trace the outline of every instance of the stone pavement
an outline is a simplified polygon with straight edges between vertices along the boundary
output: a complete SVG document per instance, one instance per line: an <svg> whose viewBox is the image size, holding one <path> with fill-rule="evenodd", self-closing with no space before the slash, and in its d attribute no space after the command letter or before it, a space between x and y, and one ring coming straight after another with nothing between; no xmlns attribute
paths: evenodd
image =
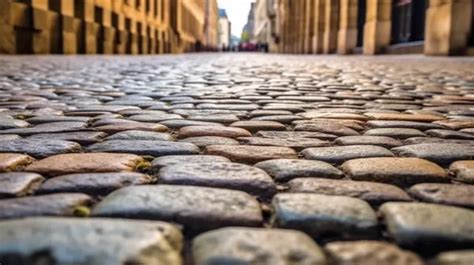
<svg viewBox="0 0 474 265"><path fill-rule="evenodd" d="M0 264L157 265L229 265L416 264L463 265L474 264L474 58L430 58L418 56L341 57L240 54L199 54L201 55L114 57L0 57Z"/></svg>

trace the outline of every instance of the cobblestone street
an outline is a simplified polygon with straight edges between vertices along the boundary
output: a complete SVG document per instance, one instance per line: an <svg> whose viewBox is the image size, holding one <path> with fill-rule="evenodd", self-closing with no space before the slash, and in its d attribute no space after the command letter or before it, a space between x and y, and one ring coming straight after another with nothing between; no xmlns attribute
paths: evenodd
<svg viewBox="0 0 474 265"><path fill-rule="evenodd" d="M445 58L417 56L314 56L217 53L165 56L0 56L0 236L0 265L133 265L333 265L421 265L474 265L474 58Z"/></svg>

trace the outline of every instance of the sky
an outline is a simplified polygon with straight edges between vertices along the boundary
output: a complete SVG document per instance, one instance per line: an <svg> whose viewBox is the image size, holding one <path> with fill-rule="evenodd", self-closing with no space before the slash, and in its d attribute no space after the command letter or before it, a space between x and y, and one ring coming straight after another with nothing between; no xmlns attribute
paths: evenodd
<svg viewBox="0 0 474 265"><path fill-rule="evenodd" d="M218 5L220 9L225 9L228 17L231 23L231 34L236 36L240 38L243 26L247 23L247 18L250 7L250 3L256 0L218 0Z"/></svg>

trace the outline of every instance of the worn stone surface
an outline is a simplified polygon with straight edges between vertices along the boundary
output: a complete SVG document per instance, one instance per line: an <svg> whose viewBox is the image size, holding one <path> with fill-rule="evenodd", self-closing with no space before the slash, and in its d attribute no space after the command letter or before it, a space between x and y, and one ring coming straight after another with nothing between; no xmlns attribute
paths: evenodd
<svg viewBox="0 0 474 265"><path fill-rule="evenodd" d="M335 195L355 197L366 201L372 205L376 206L389 201L410 201L411 199L406 192L396 186L380 183L364 181L334 180L330 179L310 178L297 178L288 182L289 192L300 193L313 193L327 195Z"/></svg>
<svg viewBox="0 0 474 265"><path fill-rule="evenodd" d="M317 240L354 239L372 238L377 237L377 218L375 213L365 201L354 198L342 196L333 196L304 193L292 193L290 194L277 194L273 199L272 204L275 210L274 217L274 226L277 227L294 229L303 231Z"/></svg>
<svg viewBox="0 0 474 265"><path fill-rule="evenodd" d="M275 184L269 175L259 168L237 163L212 161L214 162L205 162L168 165L160 169L157 175L159 183L167 184L188 185L204 186L220 188L225 188L239 190L264 198L270 197L277 192Z"/></svg>
<svg viewBox="0 0 474 265"><path fill-rule="evenodd" d="M368 158L349 160L342 165L342 168L350 178L354 180L383 182L403 186L409 186L417 183L428 182L449 182L450 180L446 171L436 164L426 160L417 158L394 158Z"/></svg>
<svg viewBox="0 0 474 265"><path fill-rule="evenodd" d="M342 178L343 176L342 172L336 168L329 164L321 161L302 160L296 159L276 159L274 160L269 160L257 163L255 166L265 171L277 181L281 182L285 182L295 178L311 177L318 178Z"/></svg>
<svg viewBox="0 0 474 265"><path fill-rule="evenodd" d="M426 136L424 133L417 129L407 128L375 128L377 129L373 129L367 130L364 134L364 135L371 136L381 136L392 137L398 139L404 139L412 137L421 137Z"/></svg>
<svg viewBox="0 0 474 265"><path fill-rule="evenodd" d="M164 156L156 158L152 161L151 165L153 170L157 170L160 168L165 166L176 165L178 166L183 165L190 163L210 163L231 162L228 158L220 156L210 155L174 155L170 156Z"/></svg>
<svg viewBox="0 0 474 265"><path fill-rule="evenodd" d="M36 191L39 193L46 193L77 192L95 195L105 195L115 190L126 186L150 184L154 181L153 177L144 174L132 172L111 172L109 173L83 173L62 175L49 179L41 185L41 187Z"/></svg>
<svg viewBox="0 0 474 265"><path fill-rule="evenodd" d="M425 252L439 251L440 249L463 248L470 248L474 247L474 224L472 221L474 217L474 211L456 207L422 203L402 203L390 202L381 206L380 211L386 224L390 236L401 246L414 249Z"/></svg>
<svg viewBox="0 0 474 265"><path fill-rule="evenodd" d="M451 205L470 208L474 208L474 186L472 185L443 184L432 183L423 183L412 186L409 190L410 195L422 201L433 203Z"/></svg>
<svg viewBox="0 0 474 265"><path fill-rule="evenodd" d="M189 143L174 142L170 141L134 140L109 140L89 146L87 150L91 152L100 152L123 153L127 153L139 155L159 156L172 155L190 155L199 153L199 148L193 144Z"/></svg>
<svg viewBox="0 0 474 265"><path fill-rule="evenodd" d="M19 197L31 194L40 186L44 179L41 175L33 173L21 172L11 172L9 173L0 173L0 198L9 197Z"/></svg>
<svg viewBox="0 0 474 265"><path fill-rule="evenodd" d="M385 136L367 136L363 135L365 136L346 136L340 137L335 140L335 144L336 143L340 145L372 145L381 146L387 148L391 148L395 147L400 146L403 144L400 140Z"/></svg>
<svg viewBox="0 0 474 265"><path fill-rule="evenodd" d="M399 201L428 202L434 206L451 204L466 210L470 209L470 196L458 189L474 183L470 162L473 158L474 137L474 60L470 58L446 58L411 56L346 57L273 55L269 54L200 53L180 56L66 56L4 56L0 58L0 154L27 155L40 161L64 153L79 153L78 159L52 159L38 171L26 171L29 161L7 168L19 176L36 173L47 179L38 189L28 186L29 178L11 178L2 188L10 187L0 202L19 196L30 201L45 195L65 192L87 194L94 198L94 205L102 203L106 196L123 189L157 185L159 169L168 164L185 167L193 163L217 163L202 155L219 155L218 164L230 161L251 166L268 160L285 159L297 162L297 167L280 164L265 168L273 177L276 194L303 193L361 199L377 210L381 204ZM232 205L239 205L237 198L250 198L260 217L253 225L270 230L274 210L269 201L271 196L254 198L262 193L260 178L246 173L232 171L233 178L226 178L227 171L220 174L211 171L196 178L200 186L179 184L181 188L197 189L224 183L236 187L204 201L203 205L230 201L220 210L203 211L198 222L188 217L201 209L188 203L189 208L175 208L180 217L188 221L184 231L186 248L181 254L184 264L192 264L191 242L194 232L241 223L224 222L206 228L206 220L216 220L224 210L233 211ZM367 163L356 177L341 164L364 158L393 158L390 163ZM313 162L327 163L344 172L335 179L319 176ZM84 155L103 153L136 155L136 159L84 159ZM386 226L378 220L377 242L393 242ZM57 37L50 27L35 27L34 36ZM14 265L52 263L38 260L48 255L40 252L34 255L34 262L13 260ZM168 192L169 203L159 209L167 209L186 196ZM392 162L402 158L422 158L437 165L421 163ZM241 193L227 197L243 187L261 188L253 194ZM435 256L416 250L426 264L434 263ZM188 126L197 127L196 136L178 135L181 128L185 133ZM87 205L79 205L74 213L80 216L88 215ZM36 5L34 19L41 24L43 7ZM144 201L159 196L159 192L146 192L147 196L137 193ZM443 217L450 214L439 214L424 222L425 227ZM32 202L36 208L54 204L60 198L41 203ZM10 17L17 25L16 31L25 29L19 17ZM4 10L21 9L24 3L11 3ZM160 42L173 40L173 35L157 34ZM30 191L13 193L12 182ZM232 215L235 221L247 218L247 212ZM294 255L286 260L292 265L304 255ZM437 251L447 251L452 244L440 244ZM106 29L104 36L111 41L114 34ZM56 18L48 15L48 24L57 24ZM434 182L436 187L447 187L434 192L429 188ZM459 227L456 221L449 221L449 227ZM140 208L145 212L154 201ZM110 19L110 14L104 11L104 20ZM409 243L418 244L413 236ZM366 259L378 256L376 251ZM70 215L69 210L57 215ZM135 34L128 39L137 41ZM144 44L142 51L151 48ZM96 29L88 27L89 34ZM145 9L144 0L139 5Z"/></svg>
<svg viewBox="0 0 474 265"><path fill-rule="evenodd" d="M122 264L165 265L179 265L183 263L180 254L182 246L182 236L178 229L170 224L161 222L103 219L98 218L90 219L84 219L43 217L44 218L29 218L21 220L0 221L0 236L2 240L0 244L0 260L4 265L25 264L34 264L39 260L46 261L51 260L58 264L80 264L101 265L105 264L118 265Z"/></svg>
<svg viewBox="0 0 474 265"><path fill-rule="evenodd" d="M179 138L195 137L204 136L216 136L232 138L242 137L246 137L251 136L251 133L245 129L239 128L220 126L187 126L180 129L178 133Z"/></svg>
<svg viewBox="0 0 474 265"><path fill-rule="evenodd" d="M205 147L209 145L239 145L239 142L236 140L231 138L216 136L202 136L198 137L191 137L179 140L179 142L185 142L194 144L199 147Z"/></svg>
<svg viewBox="0 0 474 265"><path fill-rule="evenodd" d="M231 124L230 126L232 127L236 127L245 129L251 132L256 132L261 130L265 131L266 130L270 131L285 130L286 128L284 125L278 122L274 121L266 121L250 120L248 121L237 121Z"/></svg>
<svg viewBox="0 0 474 265"><path fill-rule="evenodd" d="M116 133L107 137L106 140L148 140L167 141L171 141L174 139L173 138L170 134L166 133L154 132L149 131L133 130L126 130L128 131L124 131Z"/></svg>
<svg viewBox="0 0 474 265"><path fill-rule="evenodd" d="M474 263L474 251L472 250L459 250L457 251L449 251L443 252L437 255L436 260L436 264L441 265L469 265Z"/></svg>
<svg viewBox="0 0 474 265"><path fill-rule="evenodd" d="M459 144L429 143L431 144L418 144L410 145L394 148L392 150L397 153L403 156L410 156L417 157L429 160L439 164L447 165L458 160L468 160L474 158L474 149L472 146Z"/></svg>
<svg viewBox="0 0 474 265"><path fill-rule="evenodd" d="M456 182L457 181L462 182L469 184L474 184L474 160L466 160L462 161L459 161L455 162L450 165L449 170L454 173Z"/></svg>
<svg viewBox="0 0 474 265"><path fill-rule="evenodd" d="M396 113L366 113L364 114L370 118L377 120L386 120L407 121L413 121L426 122L430 122L440 120L444 119L443 118L443 117L435 115L425 114L416 114Z"/></svg>
<svg viewBox="0 0 474 265"><path fill-rule="evenodd" d="M0 152L5 153L24 153L32 156L36 158L42 158L50 156L59 154L77 152L81 150L81 146L75 142L60 140L39 140L41 141L30 139L17 139L19 140L5 141L0 141Z"/></svg>
<svg viewBox="0 0 474 265"><path fill-rule="evenodd" d="M319 121L311 121L313 122L297 124L295 127L295 130L300 131L309 131L318 132L337 135L342 136L359 135L359 133L355 130L351 128L337 122Z"/></svg>
<svg viewBox="0 0 474 265"><path fill-rule="evenodd" d="M261 161L273 159L283 158L292 159L297 158L297 154L293 149L285 147L259 146L246 146L238 145L240 146L217 145L213 145L206 147L205 152L206 154L223 156L228 158L232 161L236 162L253 164Z"/></svg>
<svg viewBox="0 0 474 265"><path fill-rule="evenodd" d="M330 142L317 139L307 138L288 138L284 139L280 138L275 138L253 137L239 137L238 140L243 143L248 145L273 146L277 146L293 148L297 150L301 150L307 148L314 147L329 146Z"/></svg>
<svg viewBox="0 0 474 265"><path fill-rule="evenodd" d="M1 134L13 134L26 135L24 136L43 133L58 133L76 131L81 131L86 129L87 124L82 122L54 122L50 123L45 123L36 125L32 127L3 130L0 133Z"/></svg>
<svg viewBox="0 0 474 265"><path fill-rule="evenodd" d="M106 133L111 134L120 132L124 131L135 130L149 131L156 132L164 132L168 130L168 128L164 125L160 124L148 123L132 122L129 122L125 123L119 123L106 125L95 127L95 130L106 132Z"/></svg>
<svg viewBox="0 0 474 265"><path fill-rule="evenodd" d="M303 156L307 159L315 160L319 160L335 164L340 164L345 161L358 158L381 157L389 157L393 156L392 152L380 146L370 145L353 145L351 146L322 147L320 148L308 148L302 151Z"/></svg>
<svg viewBox="0 0 474 265"><path fill-rule="evenodd" d="M107 135L102 132L68 132L66 133L48 133L34 134L26 139L31 139L39 141L52 139L70 141L78 143L82 145L87 145L95 143L100 141Z"/></svg>
<svg viewBox="0 0 474 265"><path fill-rule="evenodd" d="M56 194L32 196L17 198L6 199L0 200L0 219L8 219L38 216L73 216L77 207L89 206L92 202L92 198L85 194L79 193L60 193Z"/></svg>
<svg viewBox="0 0 474 265"><path fill-rule="evenodd" d="M53 156L34 162L26 168L26 171L36 172L51 176L73 173L104 172L129 171L133 171L138 163L142 162L144 158L130 154L97 153L82 153L80 154L65 154Z"/></svg>
<svg viewBox="0 0 474 265"><path fill-rule="evenodd" d="M195 265L227 264L225 265L287 265L291 264L308 265L325 264L326 260L325 256L320 247L309 237L303 233L297 231L278 229L246 228L222 228L217 230L211 231L200 235L194 239L192 249Z"/></svg>
<svg viewBox="0 0 474 265"><path fill-rule="evenodd" d="M372 128L412 128L417 129L423 131L431 129L440 129L444 127L434 123L420 122L408 121L386 120L369 120L371 121L367 121L366 125Z"/></svg>
<svg viewBox="0 0 474 265"><path fill-rule="evenodd" d="M283 139L304 138L314 138L322 140L332 140L336 138L337 136L330 134L321 133L317 132L301 131L260 131L256 133L256 136L267 138Z"/></svg>
<svg viewBox="0 0 474 265"><path fill-rule="evenodd" d="M27 155L12 153L0 153L0 172L7 172L11 171L20 170L26 166L34 161L35 160L31 157Z"/></svg>
<svg viewBox="0 0 474 265"><path fill-rule="evenodd" d="M374 241L353 241L349 242L334 242L327 244L324 248L329 255L329 259L333 265L358 264L373 264L396 265L423 265L424 263L420 257L413 253L399 248L395 245L384 242Z"/></svg>
<svg viewBox="0 0 474 265"><path fill-rule="evenodd" d="M186 230L195 231L200 231L212 229L224 226L258 226L263 222L262 215L258 202L248 194L240 191L202 187L166 185L159 185L149 186L147 185L122 188L110 194L94 208L92 214L95 216L105 216L144 219L150 219L174 222L184 225Z"/></svg>

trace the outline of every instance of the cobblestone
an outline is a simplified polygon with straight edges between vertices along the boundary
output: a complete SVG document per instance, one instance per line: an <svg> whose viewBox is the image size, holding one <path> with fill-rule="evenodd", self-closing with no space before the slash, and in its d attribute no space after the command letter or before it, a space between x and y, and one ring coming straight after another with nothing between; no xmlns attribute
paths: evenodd
<svg viewBox="0 0 474 265"><path fill-rule="evenodd" d="M275 209L274 224L275 227L289 228L303 231L307 233L317 240L356 239L372 238L377 237L377 220L375 212L370 208L369 204L359 199L342 196L332 196L304 193L294 193L290 194L279 194L274 197L272 203Z"/></svg>
<svg viewBox="0 0 474 265"><path fill-rule="evenodd" d="M264 170L269 174L277 181L281 182L285 182L290 180L294 178L303 177L326 178L342 178L343 176L342 172L338 170L338 169L327 163L319 161L300 160L294 159L277 159L273 160L269 160L257 163L255 166Z"/></svg>
<svg viewBox="0 0 474 265"><path fill-rule="evenodd" d="M305 149L302 153L306 159L319 160L335 164L341 164L348 160L360 158L381 157L389 157L393 156L392 152L385 148L379 146L371 145L352 145L350 146L339 146L331 147L311 148Z"/></svg>
<svg viewBox="0 0 474 265"><path fill-rule="evenodd" d="M5 199L0 201L0 219L9 219L36 216L74 216L76 207L88 206L92 204L92 198L85 194L77 193L57 193L57 194L33 196L22 197L20 198Z"/></svg>
<svg viewBox="0 0 474 265"><path fill-rule="evenodd" d="M136 168L137 164L143 161L143 158L135 155L129 154L95 153L87 154L81 153L83 154L66 154L53 156L34 162L25 169L28 171L36 172L52 176L56 175L72 173L90 173L105 172L128 171L132 171Z"/></svg>
<svg viewBox="0 0 474 265"><path fill-rule="evenodd" d="M414 197L422 201L434 203L451 205L470 208L474 208L474 199L472 195L474 192L474 186L470 185L453 185L447 184L427 183L423 183L412 186L409 190L410 194Z"/></svg>
<svg viewBox="0 0 474 265"><path fill-rule="evenodd" d="M3 240L0 244L0 256L6 265L21 264L33 264L39 260L46 262L52 261L58 264L83 264L98 265L109 264L114 265L127 264L138 264L149 265L156 264L179 265L183 263L180 254L182 246L182 236L178 229L169 224L162 222L123 220L54 218L29 218L24 220L0 221L0 236ZM150 253L149 249L155 249Z"/></svg>
<svg viewBox="0 0 474 265"><path fill-rule="evenodd" d="M226 264L227 265L249 264L270 265L284 265L293 264L308 265L325 264L326 260L322 249L303 233L296 231L277 229L245 228L224 228L205 233L196 238L193 243L193 254L196 265Z"/></svg>
<svg viewBox="0 0 474 265"><path fill-rule="evenodd" d="M409 186L417 183L426 182L449 182L449 178L447 172L442 168L434 163L426 160L415 158L365 158L361 159L356 159L348 161L342 165L343 170L348 174L352 180L374 181L394 184L401 186Z"/></svg>
<svg viewBox="0 0 474 265"><path fill-rule="evenodd" d="M62 193L71 192L84 193L96 196L105 195L117 189L128 186L149 184L154 182L154 178L144 174L132 172L110 172L108 173L94 173L72 174L58 176L47 180L37 192L40 193Z"/></svg>
<svg viewBox="0 0 474 265"><path fill-rule="evenodd" d="M96 216L111 217L119 217L141 219L150 219L174 222L184 225L188 231L201 231L218 228L218 227L235 225L244 226L257 226L261 224L263 220L261 211L257 201L249 195L240 191L202 187L163 185L157 185L151 186L148 185L144 186L134 186L120 189L110 194L94 208L92 214Z"/></svg>
<svg viewBox="0 0 474 265"><path fill-rule="evenodd" d="M33 158L27 155L12 153L0 153L0 172L6 172L20 170L27 165L33 162L34 160Z"/></svg>
<svg viewBox="0 0 474 265"><path fill-rule="evenodd" d="M461 160L461 161L454 162L449 168L455 175L455 180L461 182L467 183L470 184L474 184L474 160L470 161L465 161Z"/></svg>
<svg viewBox="0 0 474 265"><path fill-rule="evenodd" d="M390 202L383 205L380 210L387 226L388 231L397 243L404 247L415 249L434 252L440 249L459 248L459 247L470 248L474 247L474 224L472 221L474 217L474 212L472 211L456 207L422 203L402 203Z"/></svg>
<svg viewBox="0 0 474 265"><path fill-rule="evenodd" d="M460 253L462 249L474 248L472 236L473 204L471 196L474 179L474 61L469 58L443 58L412 56L388 56L364 57L261 55L248 53L244 56L231 54L201 54L178 56L152 56L0 57L0 219L15 219L0 222L0 261L2 265L39 264L38 258L51 260L51 264L223 264L311 264L330 263L353 264L360 260L382 264L415 264L435 262L448 265L451 259L471 264L472 255ZM179 232L158 220L175 223L183 228L183 239ZM327 242L344 239L368 239L373 241ZM70 218L29 218L34 216L57 216ZM280 230L277 225L299 230ZM322 253L315 240L327 251ZM130 219L150 219L154 221L135 221Z"/></svg>
<svg viewBox="0 0 474 265"><path fill-rule="evenodd" d="M336 195L354 197L364 200L371 204L376 206L389 201L410 201L411 199L406 192L396 186L385 184L372 182L362 181L336 180L315 178L297 178L288 182L289 188L289 192L302 193L300 192L310 193L314 193L326 195Z"/></svg>
<svg viewBox="0 0 474 265"><path fill-rule="evenodd" d="M31 194L39 187L44 180L42 176L34 173L18 172L11 172L9 173L0 173L0 198L11 197L19 197Z"/></svg>
<svg viewBox="0 0 474 265"><path fill-rule="evenodd" d="M167 165L159 170L158 175L158 182L164 184L187 185L192 185L241 190L263 198L268 198L272 196L276 193L276 188L275 184L269 175L259 168L254 167L237 163L225 162L220 162L214 161L206 163L202 162L198 163L194 163Z"/></svg>
<svg viewBox="0 0 474 265"><path fill-rule="evenodd" d="M394 245L383 242L373 241L353 241L351 242L336 242L330 243L325 246L325 249L329 254L332 264L338 265L351 264L375 264L398 265L422 265L424 264L420 257L409 251L403 250Z"/></svg>

